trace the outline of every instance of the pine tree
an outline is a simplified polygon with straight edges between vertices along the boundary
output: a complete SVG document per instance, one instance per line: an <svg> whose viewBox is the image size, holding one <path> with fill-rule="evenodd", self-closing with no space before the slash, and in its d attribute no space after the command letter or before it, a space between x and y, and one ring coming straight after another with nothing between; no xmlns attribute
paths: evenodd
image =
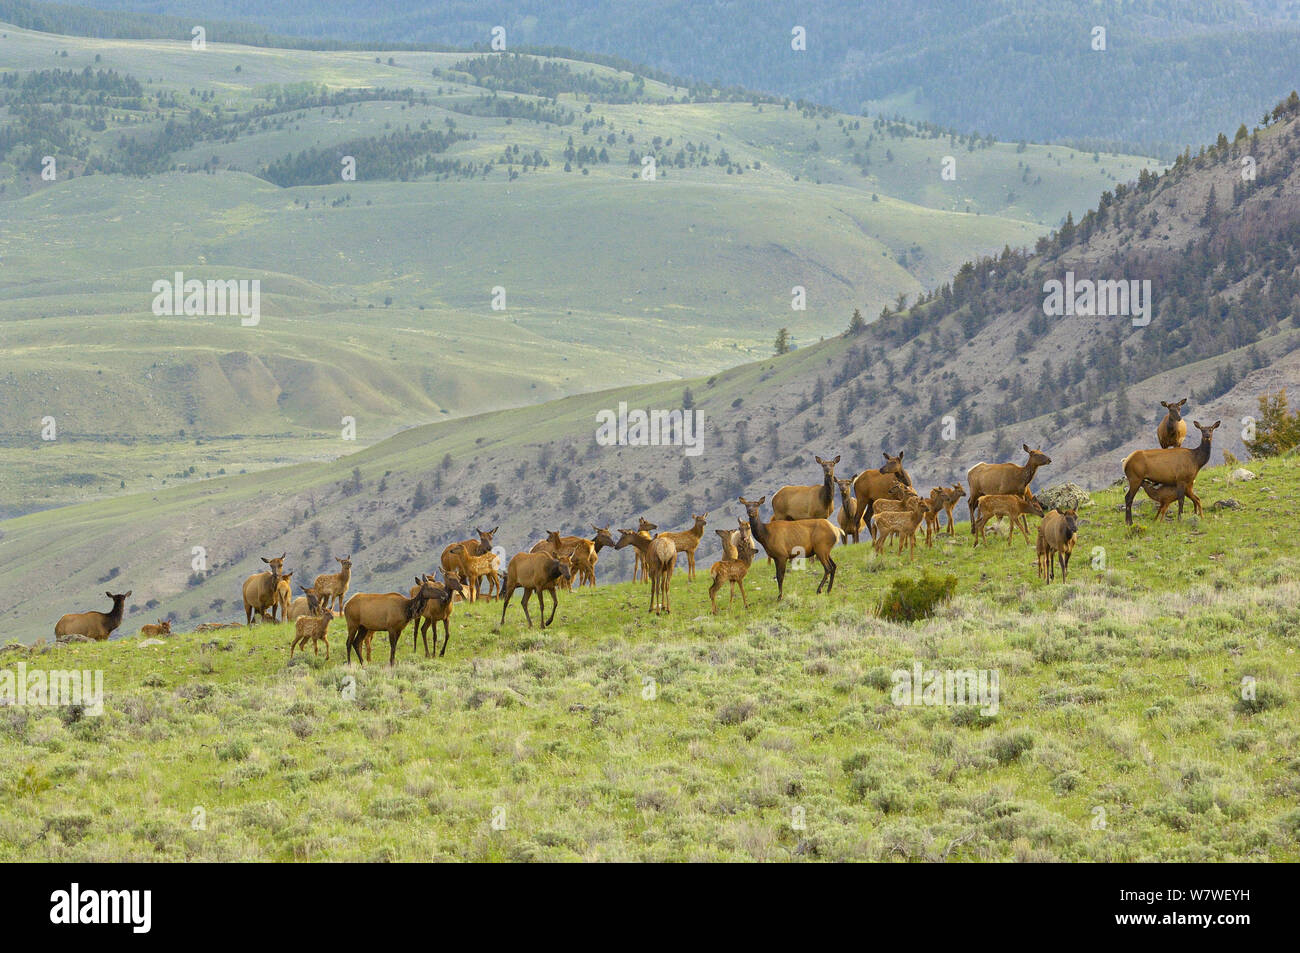
<svg viewBox="0 0 1300 953"><path fill-rule="evenodd" d="M783 355L787 353L791 350L791 340L790 333L788 328L783 327L778 332L775 341L774 347L776 355Z"/></svg>

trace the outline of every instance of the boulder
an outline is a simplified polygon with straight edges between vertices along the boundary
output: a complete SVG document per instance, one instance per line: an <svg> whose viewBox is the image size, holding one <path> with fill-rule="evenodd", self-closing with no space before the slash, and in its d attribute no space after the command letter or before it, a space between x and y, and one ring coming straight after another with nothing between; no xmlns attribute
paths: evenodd
<svg viewBox="0 0 1300 953"><path fill-rule="evenodd" d="M1082 487L1072 483L1066 483L1051 487L1035 495L1037 500L1043 507L1045 511L1055 509L1079 509L1093 504L1089 494Z"/></svg>
<svg viewBox="0 0 1300 953"><path fill-rule="evenodd" d="M1244 482L1256 479L1257 475L1253 472L1244 468L1238 467L1231 472L1229 476L1229 482Z"/></svg>

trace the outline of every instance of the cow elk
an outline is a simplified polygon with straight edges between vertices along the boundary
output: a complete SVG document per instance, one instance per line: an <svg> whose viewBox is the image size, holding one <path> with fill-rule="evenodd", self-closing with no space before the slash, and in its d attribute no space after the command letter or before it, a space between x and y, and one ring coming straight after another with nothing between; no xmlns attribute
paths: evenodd
<svg viewBox="0 0 1300 953"><path fill-rule="evenodd" d="M814 459L823 469L823 481L817 485L787 485L779 489L772 497L773 520L788 520L830 518L834 505L834 468L841 458L837 455L833 460L827 460L816 455Z"/></svg>
<svg viewBox="0 0 1300 953"><path fill-rule="evenodd" d="M902 464L904 453L900 452L896 457L884 452L886 464L878 469L863 470L854 480L853 491L862 520L874 539L874 527L872 521L875 511L875 501L886 499L903 500L906 495L906 489L912 486L910 478Z"/></svg>
<svg viewBox="0 0 1300 953"><path fill-rule="evenodd" d="M1127 524L1132 524L1132 501L1145 481L1172 486L1192 500L1196 516L1202 515L1202 504L1193 487L1197 474L1209 462L1213 431L1220 426L1221 420L1208 427L1204 427L1194 420L1193 425L1201 432L1201 443L1193 449L1179 447L1135 451L1123 459L1122 466L1128 485L1125 500L1125 519Z"/></svg>
<svg viewBox="0 0 1300 953"><path fill-rule="evenodd" d="M640 530L620 529L620 536L615 548L622 549L630 545L635 548L646 571L651 585L649 612L654 613L671 612L669 593L672 575L675 567L677 550L671 539L663 535L648 540Z"/></svg>
<svg viewBox="0 0 1300 953"><path fill-rule="evenodd" d="M1036 546L1039 577L1051 582L1055 576L1055 566L1054 559L1060 563L1062 582L1066 581L1068 566L1077 538L1077 511L1072 510L1053 510L1047 513L1039 526Z"/></svg>
<svg viewBox="0 0 1300 953"><path fill-rule="evenodd" d="M789 559L816 556L824 570L816 591L819 595L824 587L829 595L833 587L837 565L831 556L832 549L842 536L842 531L827 519L786 520L763 523L759 517L759 509L766 500L765 495L757 501L739 499L747 513L752 537L774 562L778 587L778 602L783 598L783 584Z"/></svg>
<svg viewBox="0 0 1300 953"><path fill-rule="evenodd" d="M1167 412L1157 427L1157 437L1160 448L1164 449L1181 447L1186 437L1187 429L1186 421L1181 417L1181 409L1187 402L1187 397L1177 402L1160 402Z"/></svg>
<svg viewBox="0 0 1300 953"><path fill-rule="evenodd" d="M973 535L981 498L988 495L1024 495L1038 468L1048 465L1053 461L1040 450L1031 450L1026 443L1021 446L1028 455L1027 464L1003 463L993 464L982 462L975 465L968 472L969 499L968 503Z"/></svg>
<svg viewBox="0 0 1300 953"><path fill-rule="evenodd" d="M81 636L96 641L106 640L121 624L125 600L133 594L129 591L117 594L106 592L106 596L112 601L112 609L108 612L91 611L65 614L56 622L55 631L56 640L64 641L73 636Z"/></svg>
<svg viewBox="0 0 1300 953"><path fill-rule="evenodd" d="M565 580L571 580L571 570L567 561L544 553L518 553L509 561L503 593L502 624L510 601L516 589L523 588L522 606L529 628L533 627L528 607L529 598L536 592L540 609L541 628L545 628L552 622L558 606L557 587ZM552 606L550 617L545 616L545 592L551 592Z"/></svg>
<svg viewBox="0 0 1300 953"><path fill-rule="evenodd" d="M279 596L278 583L282 576L283 562L288 553L282 553L281 557L268 558L261 557L262 561L270 566L270 570L250 575L243 584L242 591L243 602L246 615L246 625L251 626L254 611L258 613L261 621L266 622L270 609L270 621L276 621L276 611L279 606Z"/></svg>
<svg viewBox="0 0 1300 953"><path fill-rule="evenodd" d="M353 651L355 651L358 663L362 664L361 651L363 644L366 650L366 661L370 660L370 644L375 632L387 632L390 640L390 666L394 664L397 645L406 626L420 615L425 603L439 595L434 584L417 577L415 593L409 597L396 592L383 593L356 593L345 604L343 614L348 627L347 660L350 665Z"/></svg>

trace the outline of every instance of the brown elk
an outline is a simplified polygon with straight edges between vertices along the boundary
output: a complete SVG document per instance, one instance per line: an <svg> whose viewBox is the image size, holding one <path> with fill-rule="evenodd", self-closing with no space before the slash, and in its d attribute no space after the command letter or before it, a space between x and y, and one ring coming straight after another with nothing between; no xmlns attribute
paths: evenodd
<svg viewBox="0 0 1300 953"><path fill-rule="evenodd" d="M106 591L106 595L112 602L112 608L108 613L93 611L65 614L55 623L55 640L65 640L71 636L82 636L97 641L106 640L121 624L125 601L133 593L129 591L116 594Z"/></svg>
<svg viewBox="0 0 1300 953"><path fill-rule="evenodd" d="M1038 569L1039 576L1050 582L1054 579L1055 571L1054 557L1058 560L1061 568L1062 582L1066 581L1068 566L1077 538L1077 511L1071 510L1053 510L1047 513L1039 526L1036 545Z"/></svg>
<svg viewBox="0 0 1300 953"><path fill-rule="evenodd" d="M288 611L292 600L291 587L291 580L294 570L284 574L277 579L275 606L272 612L272 622L277 621L276 614L277 609L279 614L279 621L288 621Z"/></svg>
<svg viewBox="0 0 1300 953"><path fill-rule="evenodd" d="M830 517L834 504L834 468L841 458L838 454L833 460L826 460L816 455L814 459L823 468L823 481L817 485L789 485L781 487L772 497L773 520L791 520L825 518Z"/></svg>
<svg viewBox="0 0 1300 953"><path fill-rule="evenodd" d="M304 649L309 641L312 643L314 656L319 654L319 643L324 642L326 650L326 662L330 657L330 647L328 637L328 625L337 616L331 610L332 598L322 602L319 594L314 588L306 588L299 586L304 595L300 597L307 602L309 613L295 619L295 636L290 647L290 660L294 655L295 649L300 648Z"/></svg>
<svg viewBox="0 0 1300 953"><path fill-rule="evenodd" d="M874 548L877 555L882 555L888 540L893 536L898 536L898 553L902 552L904 545L909 546L909 561L914 559L915 547L915 535L923 520L928 507L934 501L914 495L906 500L902 509L882 511L875 514L873 521L875 525ZM938 508L939 504L934 503L934 508Z"/></svg>
<svg viewBox="0 0 1300 953"><path fill-rule="evenodd" d="M444 582L439 584L429 575L421 577L417 586L413 587L410 594L414 597L424 584L432 584L437 595L425 602L412 627L413 653L417 646L417 638L423 638L426 659L430 657L427 636L431 628L435 637L434 656L444 657L449 640L449 623L455 596L459 594L462 599L473 601L471 590L478 580L471 580L452 572L444 574ZM444 635L441 652L439 652L437 626L440 621L443 625ZM494 555L490 553L484 558L488 558Z"/></svg>
<svg viewBox="0 0 1300 953"><path fill-rule="evenodd" d="M635 549L634 556L633 581L649 580L648 570L644 563L641 549ZM637 533L648 540L652 539L652 534L657 528L657 524L653 524L641 517L638 521Z"/></svg>
<svg viewBox="0 0 1300 953"><path fill-rule="evenodd" d="M242 595L246 618L246 625L251 626L254 611L258 612L261 621L266 622L269 609L271 622L276 621L276 611L279 606L278 584L282 575L283 562L288 553L282 553L282 556L273 558L261 557L262 561L270 566L270 571L259 572L249 576L243 584Z"/></svg>
<svg viewBox="0 0 1300 953"><path fill-rule="evenodd" d="M485 555L492 550L493 537L500 527L498 526L486 532L475 527L477 538L464 540L453 543L444 548L440 560L440 566L444 573L448 571L457 571L458 567L452 555L452 550L459 546L472 555L479 556Z"/></svg>
<svg viewBox="0 0 1300 953"><path fill-rule="evenodd" d="M344 607L344 617L348 627L347 660L350 665L353 651L356 652L358 663L362 663L361 650L364 644L367 662L370 658L370 644L375 632L387 632L390 639L390 666L394 664L396 648L404 628L420 615L425 603L439 595L433 583L416 578L418 586L414 595L409 597L396 592L382 594L358 593L350 597Z"/></svg>
<svg viewBox="0 0 1300 953"><path fill-rule="evenodd" d="M1141 488L1153 501L1159 504L1155 519L1159 521L1173 503L1177 502L1179 506L1179 519L1181 517L1186 494L1184 490L1176 484L1157 484L1148 479L1143 481Z"/></svg>
<svg viewBox="0 0 1300 953"><path fill-rule="evenodd" d="M840 491L841 499L841 505L837 512L837 522L846 539L851 536L854 544L860 542L860 534L862 527L863 515L857 500L852 491L853 483L853 478L843 479L837 478L835 482Z"/></svg>
<svg viewBox="0 0 1300 953"><path fill-rule="evenodd" d="M1044 516L1044 510L1037 500L1023 495L986 494L980 501L980 515L975 524L975 546L985 539L985 529L990 520L1006 517L1009 519L1008 534L1008 546L1010 546L1017 528L1021 529L1027 543L1029 542L1026 515L1030 514L1040 516Z"/></svg>
<svg viewBox="0 0 1300 953"><path fill-rule="evenodd" d="M480 590L481 582L485 577L489 582L487 596L489 601L499 595L500 579L499 569L500 563L498 555L491 551L482 555L470 555L464 544L454 544L447 552L443 561L444 566L449 562L455 567L451 570L443 569L445 578L448 572L453 572L466 583L462 593L462 598L474 603L481 594Z"/></svg>
<svg viewBox="0 0 1300 953"><path fill-rule="evenodd" d="M1132 501L1144 481L1175 486L1192 501L1196 515L1202 515L1202 503L1192 488L1199 470L1209 462L1213 431L1220 426L1221 420L1206 428L1196 421L1192 424L1201 432L1201 443L1195 448L1166 448L1134 451L1121 462L1129 486L1125 496L1126 524L1132 524Z"/></svg>
<svg viewBox="0 0 1300 953"><path fill-rule="evenodd" d="M953 510L956 503L966 495L966 491L959 481L950 488L943 490L943 508L947 518L947 535L954 535L955 516Z"/></svg>
<svg viewBox="0 0 1300 953"><path fill-rule="evenodd" d="M714 530L720 539L724 561L725 560L738 558L738 546L743 538L753 549L753 540L749 533L748 522L743 518L738 520L739 526L734 530Z"/></svg>
<svg viewBox="0 0 1300 953"><path fill-rule="evenodd" d="M1167 412L1157 427L1157 437L1160 448L1177 448L1181 447L1186 437L1187 431L1186 421L1181 417L1181 408L1187 403L1187 397L1177 402L1169 402L1161 401L1161 406L1166 408Z"/></svg>
<svg viewBox="0 0 1300 953"><path fill-rule="evenodd" d="M674 544L676 555L685 554L687 558L688 581L695 578L695 552L702 538L708 515L707 510L703 515L697 514L692 514L694 523L689 529L682 531L668 531L659 534L657 538L665 538Z"/></svg>
<svg viewBox="0 0 1300 953"><path fill-rule="evenodd" d="M746 508L752 537L774 561L778 588L778 602L782 599L787 563L792 558L815 556L823 567L823 574L816 591L819 595L825 586L828 595L833 587L837 565L831 557L831 551L842 535L841 530L827 519L820 519L762 522L759 517L759 509L766 500L765 496L755 502L741 497L740 502Z"/></svg>
<svg viewBox="0 0 1300 953"><path fill-rule="evenodd" d="M594 570L601 548L613 548L617 544L607 526L603 528L591 524L595 534L591 539L579 536L562 536L556 531L551 531L546 539L535 544L529 551L533 553L548 553L554 556L568 555L579 578L579 586L585 584L594 587L596 583Z"/></svg>
<svg viewBox="0 0 1300 953"><path fill-rule="evenodd" d="M744 588L744 579L752 563L753 557L756 553L756 548L749 538L742 534L736 544L736 553L734 557L724 559L714 563L709 570L712 580L709 591L713 614L717 614L716 596L724 582L730 582L729 608L734 602L734 594L738 584L740 589L744 606L748 609L747 595Z"/></svg>
<svg viewBox="0 0 1300 953"><path fill-rule="evenodd" d="M1011 463L990 464L983 462L977 464L968 471L969 498L968 503L973 535L981 497L988 495L1024 495L1038 468L1051 464L1051 459L1039 450L1031 450L1026 443L1021 448L1029 455L1026 465Z"/></svg>
<svg viewBox="0 0 1300 953"><path fill-rule="evenodd" d="M169 636L172 634L171 627L171 621L159 618L156 624L148 624L142 625L139 631L139 635L143 637L158 637Z"/></svg>
<svg viewBox="0 0 1300 953"><path fill-rule="evenodd" d="M620 529L620 537L615 548L622 549L629 545L635 548L648 575L651 586L649 611L656 614L671 611L669 595L671 579L675 566L677 551L672 540L663 535L648 540L640 530Z"/></svg>
<svg viewBox="0 0 1300 953"><path fill-rule="evenodd" d="M874 528L872 524L875 501L887 498L901 500L906 496L905 488L911 487L912 483L902 464L904 454L900 452L896 457L884 452L886 463L881 468L864 470L854 479L853 492L862 519L874 539ZM896 489L894 485L902 483L902 487Z"/></svg>
<svg viewBox="0 0 1300 953"><path fill-rule="evenodd" d="M541 628L545 628L552 622L558 606L557 587L562 580L571 579L571 570L568 563L547 553L517 553L509 562L504 586L501 624L504 624L506 611L515 589L523 587L522 607L529 627L533 626L528 608L529 599L533 592L537 594L540 610ZM550 617L545 616L545 592L551 592L552 606Z"/></svg>
<svg viewBox="0 0 1300 953"><path fill-rule="evenodd" d="M340 572L322 574L318 575L313 582L311 588L318 593L326 608L333 609L335 600L337 600L338 611L341 612L346 594L350 583L350 573L352 566L350 555L343 557L334 557L341 567Z"/></svg>

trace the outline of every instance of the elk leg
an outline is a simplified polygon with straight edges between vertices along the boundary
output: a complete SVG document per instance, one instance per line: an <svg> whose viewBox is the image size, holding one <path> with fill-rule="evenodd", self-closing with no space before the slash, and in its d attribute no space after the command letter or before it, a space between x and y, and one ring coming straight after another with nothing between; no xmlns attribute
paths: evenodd
<svg viewBox="0 0 1300 953"><path fill-rule="evenodd" d="M528 610L528 604L533 591L529 588L525 586L522 602L522 606L527 622L529 628L532 628L531 616Z"/></svg>
<svg viewBox="0 0 1300 953"><path fill-rule="evenodd" d="M511 586L504 593L502 613L501 623L504 624L506 612L507 608L515 590L515 586Z"/></svg>
<svg viewBox="0 0 1300 953"><path fill-rule="evenodd" d="M449 619L445 618L443 620L444 632L444 639L441 651L437 653L439 657L445 656L445 652L449 641ZM436 627L435 623L435 651L437 651L437 646L436 642L437 638Z"/></svg>
<svg viewBox="0 0 1300 953"><path fill-rule="evenodd" d="M778 603L783 597L783 583L786 572L786 559L783 557L780 558L774 557L776 577L778 588Z"/></svg>
<svg viewBox="0 0 1300 953"><path fill-rule="evenodd" d="M394 632L390 630L389 634L390 642L390 656L389 667L394 666L396 649L398 643L400 639L401 631L400 628Z"/></svg>
<svg viewBox="0 0 1300 953"><path fill-rule="evenodd" d="M1136 479L1129 477L1129 487L1125 496L1125 520L1128 525L1132 525L1132 502L1141 485L1141 479Z"/></svg>
<svg viewBox="0 0 1300 953"><path fill-rule="evenodd" d="M552 610L547 623L548 627L553 621L555 613L558 607L558 594L552 590Z"/></svg>
<svg viewBox="0 0 1300 953"><path fill-rule="evenodd" d="M1200 498L1189 488L1185 492L1185 496L1192 499L1194 506L1194 512L1198 517L1203 515L1203 510ZM1181 508L1181 498L1180 500L1180 510Z"/></svg>

